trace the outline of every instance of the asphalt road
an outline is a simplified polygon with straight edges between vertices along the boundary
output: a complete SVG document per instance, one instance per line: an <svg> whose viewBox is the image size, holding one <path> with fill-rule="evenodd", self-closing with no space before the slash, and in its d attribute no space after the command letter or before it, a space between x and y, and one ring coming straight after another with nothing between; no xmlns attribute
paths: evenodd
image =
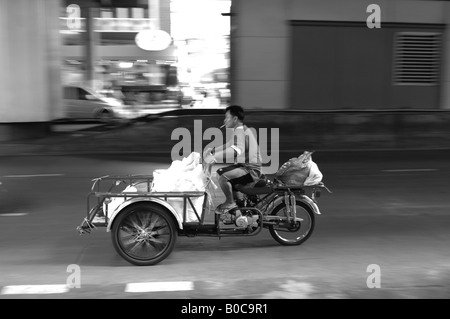
<svg viewBox="0 0 450 319"><path fill-rule="evenodd" d="M445 152L413 153L389 153L347 154L317 153L314 158L324 175L324 181L334 194L323 193L318 200L322 215L316 217L316 230L307 242L298 247L283 247L276 243L265 229L256 237L237 238L179 237L173 253L158 265L147 267L134 266L121 259L113 249L110 234L100 228L89 235L79 236L75 229L86 215L86 198L93 178L109 174L147 174L158 168L167 168L170 163L156 163L145 157L129 158L125 156L85 157L46 156L0 157L0 179L9 192L0 194L0 299L29 298L137 298L160 299L177 298L249 299L446 298L450 298L450 204L448 197L449 155ZM52 294L41 285L51 285ZM214 201L221 201L219 193ZM148 288L140 291L141 284Z"/></svg>

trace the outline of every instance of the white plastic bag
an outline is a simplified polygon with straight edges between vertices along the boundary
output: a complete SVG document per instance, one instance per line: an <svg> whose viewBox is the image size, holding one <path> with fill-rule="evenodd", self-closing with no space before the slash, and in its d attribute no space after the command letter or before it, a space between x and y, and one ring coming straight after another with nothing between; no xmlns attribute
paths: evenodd
<svg viewBox="0 0 450 319"><path fill-rule="evenodd" d="M165 170L155 170L153 173L153 182L151 190L153 192L175 192L198 191L205 191L207 179L200 161L200 153L193 152L187 157L180 161L179 160L173 161L169 168ZM167 198L167 202L173 207L178 214L182 217L183 213L184 202L183 198ZM186 222L195 222L199 220L188 200L186 203ZM204 196L190 198L199 217L201 217L204 199Z"/></svg>
<svg viewBox="0 0 450 319"><path fill-rule="evenodd" d="M202 191L205 189L206 177L203 172L202 166L200 163L200 153L193 152L187 157L183 158L183 160L174 160L168 169L159 169L153 171L153 181L151 191L156 192L183 191Z"/></svg>
<svg viewBox="0 0 450 319"><path fill-rule="evenodd" d="M310 169L308 177L306 179L303 184L306 186L310 186L315 185L321 182L323 177L323 175L320 171L317 164L311 160L310 163Z"/></svg>
<svg viewBox="0 0 450 319"><path fill-rule="evenodd" d="M182 160L173 161L168 169L158 169L153 171L153 181L150 192L174 192L197 191L205 191L207 179L200 161L200 154L194 152ZM184 198L167 198L167 202L172 206L179 215L183 218ZM104 210L106 213L106 205L109 216L125 201L125 197L114 197L109 204L104 204ZM191 198L192 203L199 217L201 217L204 199L204 194L203 196ZM188 200L186 203L186 222L195 222L199 220ZM124 193L129 192L147 192L147 183L143 183L129 186L123 190Z"/></svg>
<svg viewBox="0 0 450 319"><path fill-rule="evenodd" d="M175 183L177 179L177 174L174 172L169 171L169 169L158 169L153 171L153 180L151 188L152 193L153 192L168 192L172 190Z"/></svg>

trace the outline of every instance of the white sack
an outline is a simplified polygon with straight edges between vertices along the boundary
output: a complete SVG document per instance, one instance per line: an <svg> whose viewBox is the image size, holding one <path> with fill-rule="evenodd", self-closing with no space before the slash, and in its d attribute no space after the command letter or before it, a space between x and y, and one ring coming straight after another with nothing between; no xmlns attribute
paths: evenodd
<svg viewBox="0 0 450 319"><path fill-rule="evenodd" d="M200 161L200 153L193 152L187 157L180 161L180 160L173 161L170 167L167 169L154 170L153 175L153 182L151 190L153 192L174 192L197 191L205 191L207 179ZM167 201L182 218L183 212L184 202L183 198L167 198ZM190 198L199 217L201 217L203 205L204 196ZM186 222L194 222L199 221L188 200L186 203Z"/></svg>
<svg viewBox="0 0 450 319"><path fill-rule="evenodd" d="M316 185L322 181L323 175L320 171L317 164L311 160L310 163L310 169L309 174L305 181L304 181L303 185L308 186Z"/></svg>

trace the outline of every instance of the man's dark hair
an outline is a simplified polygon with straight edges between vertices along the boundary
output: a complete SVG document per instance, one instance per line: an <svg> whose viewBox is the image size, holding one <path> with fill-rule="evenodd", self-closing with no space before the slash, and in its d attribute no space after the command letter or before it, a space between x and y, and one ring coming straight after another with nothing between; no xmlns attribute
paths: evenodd
<svg viewBox="0 0 450 319"><path fill-rule="evenodd" d="M225 110L225 114L228 110L232 116L236 116L240 121L243 121L244 119L244 110L241 106L237 105L229 105Z"/></svg>

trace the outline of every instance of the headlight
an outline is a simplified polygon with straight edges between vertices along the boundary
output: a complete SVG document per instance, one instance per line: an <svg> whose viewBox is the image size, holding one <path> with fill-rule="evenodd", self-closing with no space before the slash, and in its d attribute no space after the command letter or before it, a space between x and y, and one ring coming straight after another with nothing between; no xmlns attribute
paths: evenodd
<svg viewBox="0 0 450 319"><path fill-rule="evenodd" d="M121 107L124 105L119 101L113 101L115 100L108 102L109 105L115 107Z"/></svg>
<svg viewBox="0 0 450 319"><path fill-rule="evenodd" d="M123 103L121 101L114 98L104 98L104 102L113 107L116 107L123 106Z"/></svg>

